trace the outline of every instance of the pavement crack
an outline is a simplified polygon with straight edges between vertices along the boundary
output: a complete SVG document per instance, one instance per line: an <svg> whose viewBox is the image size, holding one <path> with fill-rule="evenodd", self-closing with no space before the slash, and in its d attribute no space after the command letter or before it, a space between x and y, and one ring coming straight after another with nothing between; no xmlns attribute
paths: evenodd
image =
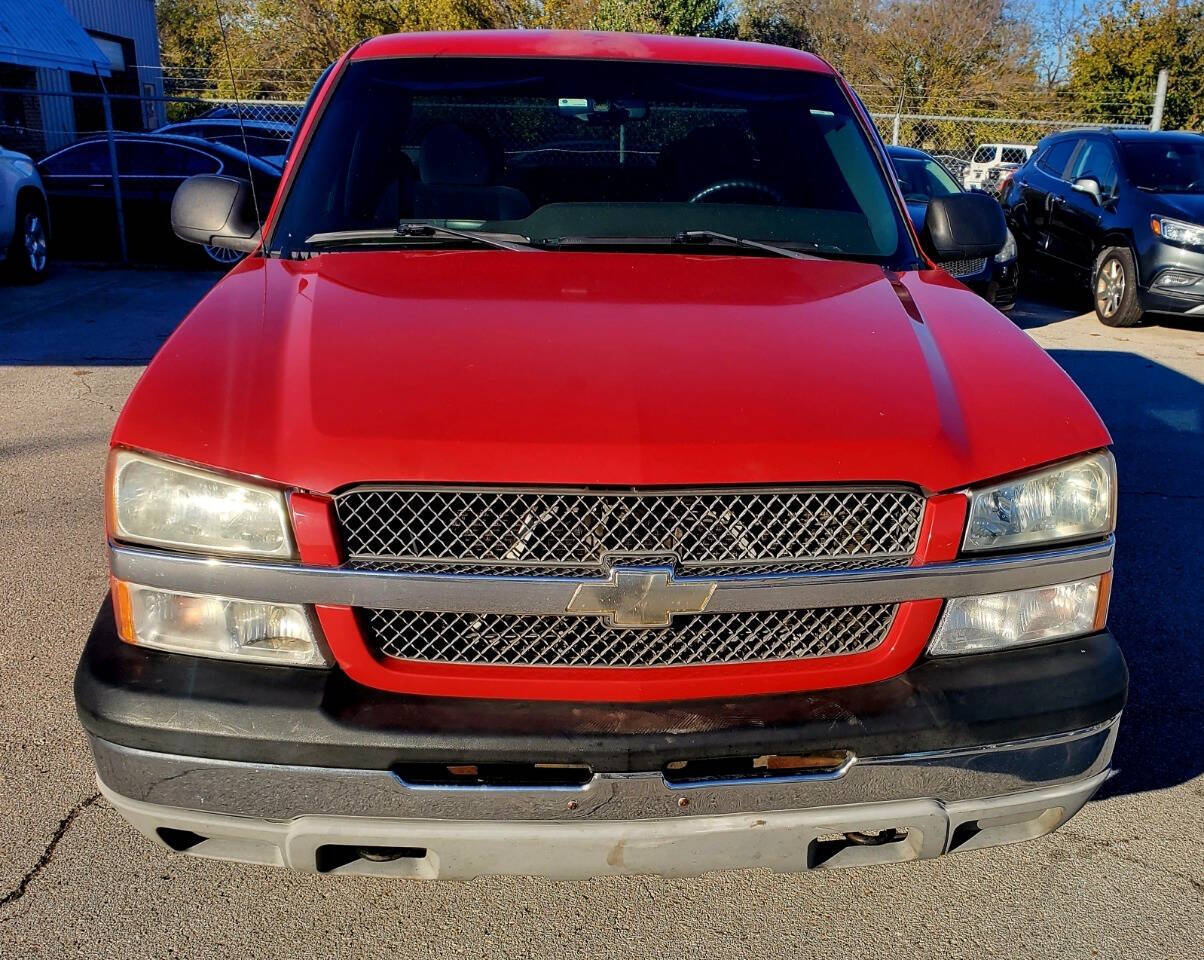
<svg viewBox="0 0 1204 960"><path fill-rule="evenodd" d="M83 810L99 801L102 795L98 792L89 796L71 808L61 821L38 859L13 889L0 898L0 907L6 906L18 900L24 896L30 883L48 866L59 843L70 829L76 819Z"/></svg>
<svg viewBox="0 0 1204 960"><path fill-rule="evenodd" d="M115 414L119 413L115 406L111 403L95 398L91 385L86 378L87 371L76 371L77 382L82 389L76 393L75 399L91 403L108 409L111 413Z"/></svg>

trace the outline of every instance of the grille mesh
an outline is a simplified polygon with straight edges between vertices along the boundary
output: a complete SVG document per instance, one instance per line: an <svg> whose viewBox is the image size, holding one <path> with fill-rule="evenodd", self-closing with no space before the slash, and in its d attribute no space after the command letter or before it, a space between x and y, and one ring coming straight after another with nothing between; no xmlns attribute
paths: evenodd
<svg viewBox="0 0 1204 960"><path fill-rule="evenodd" d="M940 264L952 277L957 278L971 276L981 273L986 265L986 258L967 259L947 261Z"/></svg>
<svg viewBox="0 0 1204 960"><path fill-rule="evenodd" d="M914 491L899 489L809 489L765 491L613 492L364 487L337 496L335 509L352 565L399 571L490 573L500 575L593 576L615 564L675 562L683 574L726 574L907 565L916 548L924 498Z"/></svg>
<svg viewBox="0 0 1204 960"><path fill-rule="evenodd" d="M677 618L669 628L615 630L596 617L489 615L380 610L365 610L366 630L378 652L391 658L482 665L597 667L639 667L733 663L809 659L864 652L873 649L883 640L893 619L895 604L870 605L745 613L701 614Z"/></svg>

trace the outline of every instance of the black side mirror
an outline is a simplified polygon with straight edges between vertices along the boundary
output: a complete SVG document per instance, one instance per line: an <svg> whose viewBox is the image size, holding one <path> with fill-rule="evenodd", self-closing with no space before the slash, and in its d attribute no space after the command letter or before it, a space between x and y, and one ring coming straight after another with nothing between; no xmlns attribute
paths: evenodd
<svg viewBox="0 0 1204 960"><path fill-rule="evenodd" d="M929 204L920 243L936 262L992 257L1002 249L1006 240L1007 229L1003 212L997 201L989 194L977 192L965 192L933 198Z"/></svg>
<svg viewBox="0 0 1204 960"><path fill-rule="evenodd" d="M187 241L245 252L252 252L260 244L260 228L250 181L227 176L206 174L192 177L184 181L174 195L171 210L172 229L177 236Z"/></svg>
<svg viewBox="0 0 1204 960"><path fill-rule="evenodd" d="M1092 197L1096 205L1103 205L1104 199L1099 182L1093 177L1081 177L1072 182L1071 187L1076 191L1084 193Z"/></svg>

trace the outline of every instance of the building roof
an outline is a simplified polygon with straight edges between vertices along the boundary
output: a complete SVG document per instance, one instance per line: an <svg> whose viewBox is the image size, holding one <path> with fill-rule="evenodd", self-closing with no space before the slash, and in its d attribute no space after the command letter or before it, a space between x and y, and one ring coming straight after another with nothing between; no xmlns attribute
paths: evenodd
<svg viewBox="0 0 1204 960"><path fill-rule="evenodd" d="M391 34L370 39L354 50L353 59L448 56L471 57L529 57L637 60L782 68L832 74L832 68L819 57L799 50L766 44L704 38L642 34L544 30L484 31Z"/></svg>
<svg viewBox="0 0 1204 960"><path fill-rule="evenodd" d="M27 67L55 68L90 73L110 74L109 60L59 0L0 0L0 62Z"/></svg>

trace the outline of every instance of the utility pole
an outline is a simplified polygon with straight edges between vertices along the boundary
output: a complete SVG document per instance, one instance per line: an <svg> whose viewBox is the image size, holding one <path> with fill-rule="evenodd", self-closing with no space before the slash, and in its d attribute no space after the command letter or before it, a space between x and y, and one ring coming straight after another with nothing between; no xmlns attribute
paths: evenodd
<svg viewBox="0 0 1204 960"><path fill-rule="evenodd" d="M1157 83L1149 128L1154 132L1162 129L1164 110L1168 84L1168 72L1165 68L1158 73Z"/></svg>

